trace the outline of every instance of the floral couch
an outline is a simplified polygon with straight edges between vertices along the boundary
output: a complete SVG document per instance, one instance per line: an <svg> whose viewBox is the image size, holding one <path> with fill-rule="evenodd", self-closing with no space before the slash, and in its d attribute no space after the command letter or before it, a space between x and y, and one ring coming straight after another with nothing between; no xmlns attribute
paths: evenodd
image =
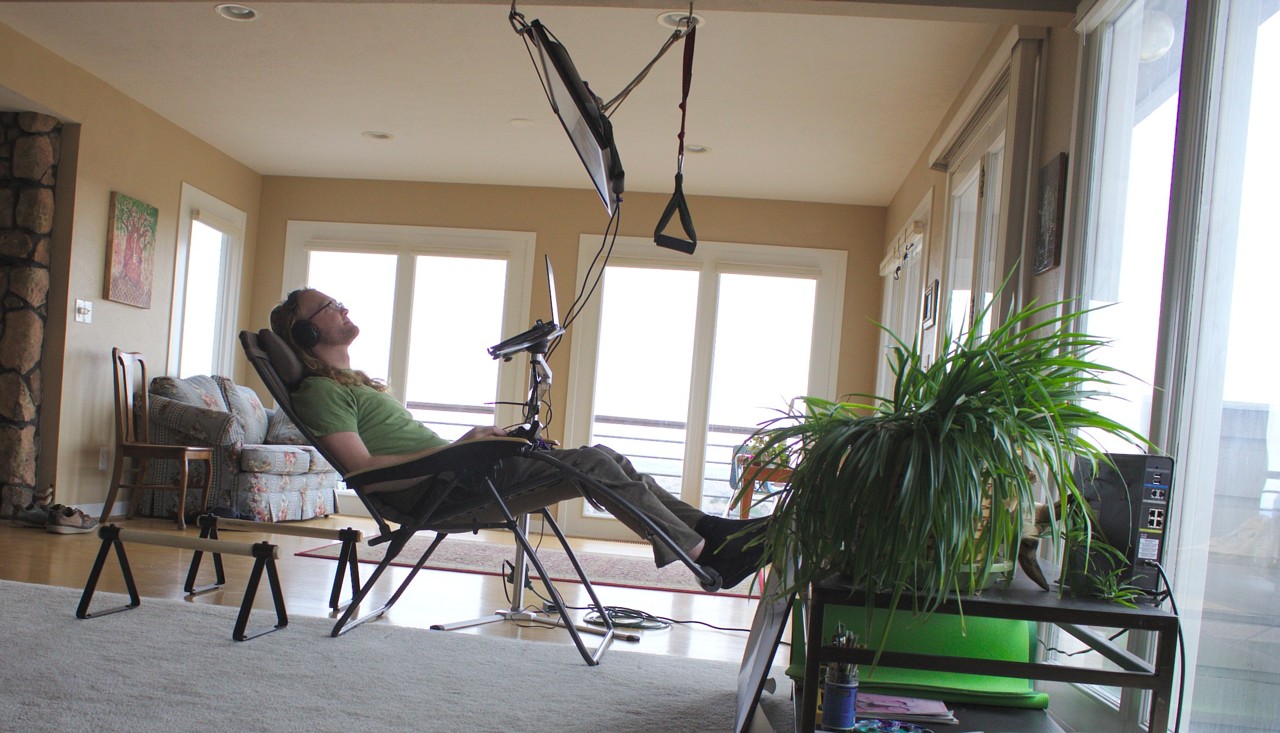
<svg viewBox="0 0 1280 733"><path fill-rule="evenodd" d="M314 450L281 410L266 410L253 389L238 385L227 377L198 375L184 379L164 376L153 379L149 388L151 441L159 444L214 446L213 476L210 488L209 509L240 518L273 522L307 519L334 513L339 474ZM146 516L175 517L177 494L171 491L136 491L135 512ZM179 467L176 461L152 461L147 468L147 483L178 476ZM198 511L201 492L188 490L186 513ZM203 484L204 463L193 465L190 488Z"/></svg>

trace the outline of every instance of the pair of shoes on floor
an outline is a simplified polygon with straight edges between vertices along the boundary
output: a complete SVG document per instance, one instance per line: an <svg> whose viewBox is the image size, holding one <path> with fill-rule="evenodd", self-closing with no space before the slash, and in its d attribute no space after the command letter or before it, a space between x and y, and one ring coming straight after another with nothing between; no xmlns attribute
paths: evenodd
<svg viewBox="0 0 1280 733"><path fill-rule="evenodd" d="M30 504L25 507L19 508L12 514L11 519L12 523L19 526L38 528L45 528L47 524L51 507L40 505Z"/></svg>
<svg viewBox="0 0 1280 733"><path fill-rule="evenodd" d="M12 521L20 526L43 528L52 533L59 534L75 534L93 531L98 526L98 520L90 517L79 509L59 504L41 506L32 504L17 511L12 517Z"/></svg>
<svg viewBox="0 0 1280 733"><path fill-rule="evenodd" d="M67 506L59 506L58 510L51 509L46 526L46 531L57 534L74 534L91 532L98 527L98 520L87 515L80 509Z"/></svg>
<svg viewBox="0 0 1280 733"><path fill-rule="evenodd" d="M770 517L745 520L737 520L711 516L705 516L696 524L695 529L705 540L704 548L696 561L700 565L715 571L721 576L722 588L733 588L757 571L762 566L765 547L761 537L769 525Z"/></svg>

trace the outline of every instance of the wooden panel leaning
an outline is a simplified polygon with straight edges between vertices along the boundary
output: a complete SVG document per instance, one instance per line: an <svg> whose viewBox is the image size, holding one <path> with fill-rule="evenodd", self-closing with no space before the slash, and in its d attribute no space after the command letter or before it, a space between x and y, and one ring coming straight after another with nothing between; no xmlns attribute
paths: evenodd
<svg viewBox="0 0 1280 733"><path fill-rule="evenodd" d="M267 523L222 517L212 514L203 514L197 518L201 538L219 539L218 530L222 529L272 533L332 540L342 542L328 606L335 611L340 610L345 604L340 603L343 580L350 572L350 583L353 599L358 592L360 587L357 552L357 545L364 540L363 532L350 527L339 529L308 526L301 524ZM192 560L184 589L187 594L200 593L225 584L225 576L220 556L216 552L213 556L216 579L213 584L196 588L195 583L203 552L196 550Z"/></svg>
<svg viewBox="0 0 1280 733"><path fill-rule="evenodd" d="M286 627L288 622L276 561L279 547L266 542L246 543L127 529L111 524L99 527L98 534L103 541L93 566L76 612L76 618L86 619L132 609L141 605L141 598L129 566L124 546L125 542L156 545L213 553L220 567L220 555L225 554L241 555L255 558L232 634L234 641L244 641ZM89 607L108 554L113 547L119 561L130 601L126 605L90 613ZM276 613L277 625L249 634L245 631L264 568L267 575Z"/></svg>

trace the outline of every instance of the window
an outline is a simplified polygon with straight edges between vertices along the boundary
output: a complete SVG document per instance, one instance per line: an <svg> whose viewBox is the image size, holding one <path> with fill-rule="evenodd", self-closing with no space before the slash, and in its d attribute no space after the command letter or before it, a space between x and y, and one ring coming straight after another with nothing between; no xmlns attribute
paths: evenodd
<svg viewBox="0 0 1280 733"><path fill-rule="evenodd" d="M927 259L924 243L928 240L928 219L933 197L931 192L913 214L909 224L896 236L880 266L879 273L883 281L880 345L880 360L878 365L876 395L887 398L892 396L894 377L889 356L896 344L893 336L908 344L924 338L929 338L935 333L922 327L923 292L925 287L924 275ZM931 305L936 309L936 302Z"/></svg>
<svg viewBox="0 0 1280 733"><path fill-rule="evenodd" d="M1271 731L1280 717L1280 659L1275 641L1280 533L1275 499L1280 493L1280 394L1275 387L1271 279L1279 267L1270 210L1280 193L1273 171L1280 162L1280 96L1274 81L1280 69L1280 2L1269 0L1192 3L1153 0L1109 5L1083 21L1085 73L1080 117L1093 123L1079 131L1085 154L1076 160L1081 256L1074 269L1079 291L1095 309L1082 319L1089 330L1115 339L1103 359L1133 374L1112 390L1124 399L1098 404L1118 419L1144 432L1175 459L1174 516L1165 556L1187 641L1183 730L1220 732ZM1064 706L1072 726L1097 726L1102 719L1089 699L1111 704L1131 731L1143 724L1137 694L1103 689ZM1134 639L1130 648L1142 651L1142 639Z"/></svg>
<svg viewBox="0 0 1280 733"><path fill-rule="evenodd" d="M996 288L1007 273L998 272L1004 259L999 247L998 223L1001 204L1001 173L1003 164L1006 105L1001 103L986 117L981 129L949 174L949 205L947 270L948 296L944 305L946 329L939 337L960 338L970 327L976 314L991 303ZM989 330L991 319L985 319L982 326Z"/></svg>
<svg viewBox="0 0 1280 733"><path fill-rule="evenodd" d="M184 378L199 374L231 374L233 361L245 221L245 213L185 183L182 188L177 252L175 260L175 279L168 371Z"/></svg>
<svg viewBox="0 0 1280 733"><path fill-rule="evenodd" d="M523 400L523 376L514 362L507 368L487 355L486 348L528 327L534 243L532 234L414 227L289 222L286 249L286 282L317 288L342 301L361 332L351 349L352 365L385 382L416 416L443 437L453 440L475 425L510 425L520 420L517 409L495 403Z"/></svg>
<svg viewBox="0 0 1280 733"><path fill-rule="evenodd" d="M1158 48L1143 50L1144 25L1163 27L1166 20L1180 28L1184 12L1180 9L1150 10L1141 2L1132 4L1096 33L1096 45L1085 44L1097 67L1098 86L1094 103L1099 112L1092 134L1093 151L1088 164L1088 218L1082 262L1084 302L1090 310L1084 320L1089 332L1113 339L1112 345L1098 359L1125 372L1111 391L1115 399L1102 399L1095 407L1127 425L1145 433L1150 425L1166 236L1180 79L1180 50L1163 44L1164 53L1155 58ZM1124 443L1107 446L1124 451Z"/></svg>
<svg viewBox="0 0 1280 733"><path fill-rule="evenodd" d="M729 476L732 453L762 421L775 417L798 395L833 396L843 295L844 253L809 249L700 242L693 257L661 251L649 239L619 238L596 294L572 326L569 409L564 438L569 445L605 443L631 458L640 470L650 472L669 490L712 514L727 511L730 495ZM598 536L631 536L606 517L577 500L564 518L576 533ZM579 272L585 272L599 245L598 237L584 236L580 245Z"/></svg>
<svg viewBox="0 0 1280 733"><path fill-rule="evenodd" d="M1080 253L1073 270L1084 310L1080 323L1088 332L1111 339L1110 346L1095 355L1099 361L1123 370L1106 395L1089 406L1150 437L1166 241L1180 77L1180 38L1185 12L1178 1L1113 3L1111 15L1083 19L1082 67L1080 144L1076 162L1076 237ZM1053 685L1055 693L1062 687L1067 721L1074 726L1116 725L1117 712L1129 731L1145 725L1146 695L1138 690L1092 686L1077 690ZM1079 652L1082 645L1071 637L1060 635L1050 645L1067 653ZM1107 449L1130 453L1136 448L1107 435L1096 438ZM1146 654L1146 638L1122 638L1134 654ZM1118 669L1111 662L1093 655L1075 658L1072 663L1094 662L1100 668ZM1174 553L1166 546L1166 559Z"/></svg>
<svg viewBox="0 0 1280 733"><path fill-rule="evenodd" d="M1213 5L1213 11L1194 20L1215 22L1221 33L1205 34L1199 46L1213 62L1205 86L1183 84L1183 94L1218 100L1217 109L1207 104L1201 125L1180 123L1177 151L1196 151L1179 160L1175 176L1197 175L1174 184L1190 187L1207 216L1196 228L1172 218L1168 257L1187 267L1192 282L1200 283L1194 327L1179 338L1188 363L1167 448L1180 459L1183 472L1178 547L1197 549L1175 555L1174 585L1180 607L1189 609L1182 626L1188 642L1188 687L1184 730L1247 732L1275 730L1280 717L1280 650L1276 604L1280 597L1280 522L1274 501L1280 486L1280 389L1275 378L1274 276L1280 269L1272 211L1280 194L1275 172L1280 164L1280 86L1280 4L1274 0L1235 0ZM1178 236L1195 229L1201 233L1196 238Z"/></svg>

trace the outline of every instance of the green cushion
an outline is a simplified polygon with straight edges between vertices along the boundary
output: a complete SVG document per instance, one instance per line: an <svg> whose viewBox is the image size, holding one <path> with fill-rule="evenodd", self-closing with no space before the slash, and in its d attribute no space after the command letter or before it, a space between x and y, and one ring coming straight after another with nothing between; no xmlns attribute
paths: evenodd
<svg viewBox="0 0 1280 733"><path fill-rule="evenodd" d="M1035 625L1029 621L988 618L936 613L926 617L903 611L895 614L883 649L892 651L1026 662L1034 661L1035 643ZM859 670L860 688L870 692L892 693L964 703L972 703L1043 709L1048 706L1048 695L1033 688L1030 680L1018 678L862 665ZM867 616L864 607L827 605L824 614L824 638L831 638L838 623L842 623L868 647L878 647L888 613L876 610L867 631ZM792 652L787 674L799 682L804 683L805 643L797 605L792 622Z"/></svg>

